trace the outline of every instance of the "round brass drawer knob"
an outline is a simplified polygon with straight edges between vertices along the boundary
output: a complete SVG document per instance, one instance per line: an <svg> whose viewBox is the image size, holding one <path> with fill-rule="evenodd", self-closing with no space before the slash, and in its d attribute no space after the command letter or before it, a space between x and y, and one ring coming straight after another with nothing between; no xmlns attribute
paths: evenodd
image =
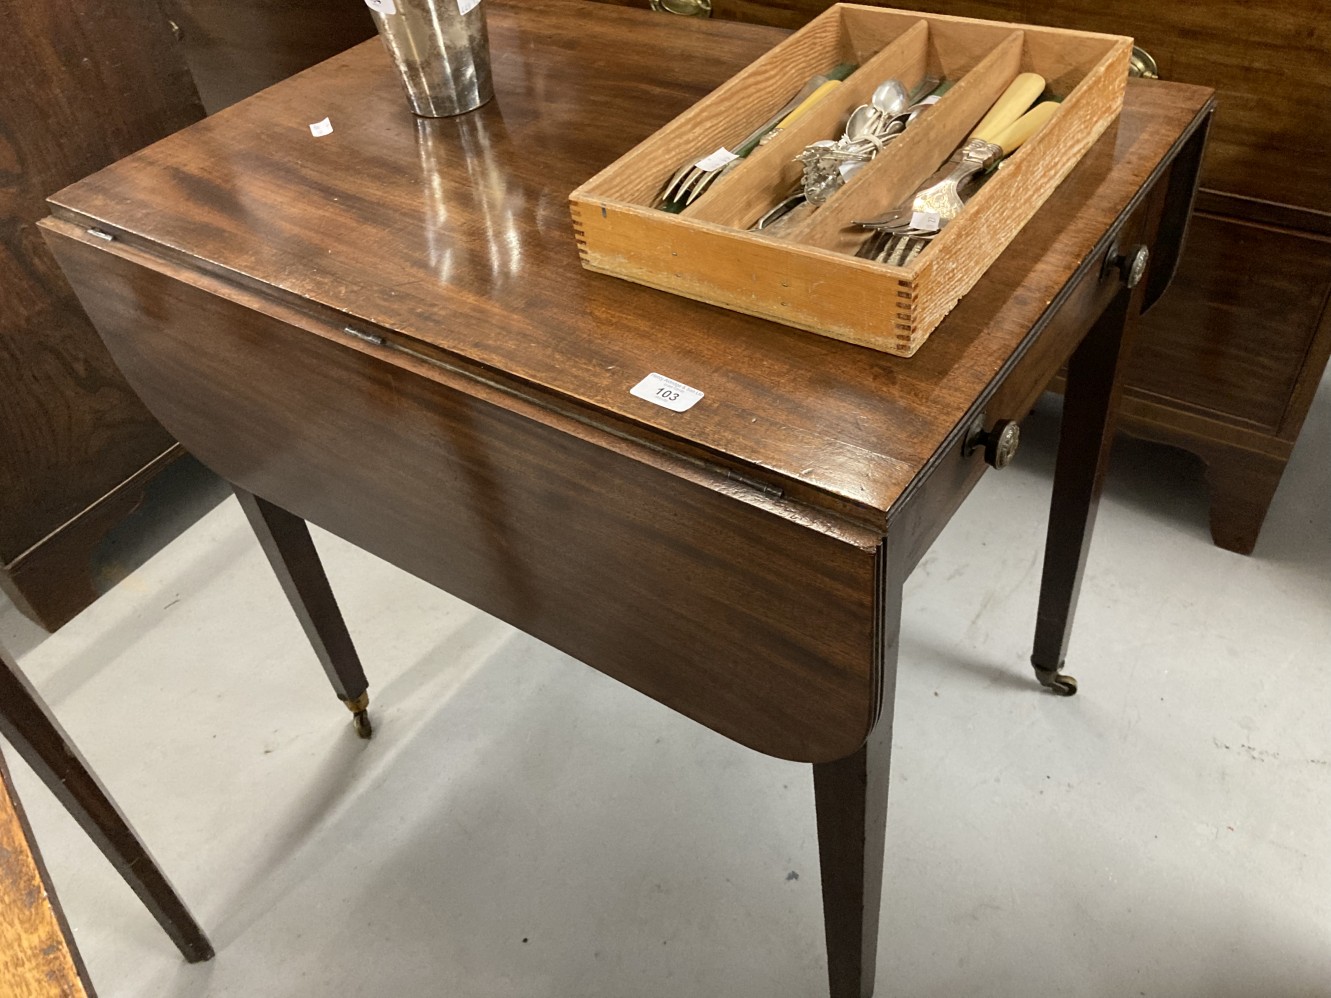
<svg viewBox="0 0 1331 998"><path fill-rule="evenodd" d="M1128 258L1123 266L1126 286L1129 290L1135 288L1140 282L1146 271L1150 256L1149 249L1143 245L1137 247L1128 254Z"/></svg>
<svg viewBox="0 0 1331 998"><path fill-rule="evenodd" d="M1111 270L1118 270L1128 289L1133 289L1138 285L1146 272L1150 257L1149 249L1144 245L1138 245L1121 254L1116 244L1104 260L1103 274L1107 275Z"/></svg>
<svg viewBox="0 0 1331 998"><path fill-rule="evenodd" d="M984 444L986 462L996 469L1005 468L1015 458L1020 442L1020 427L1014 420L999 420L987 434Z"/></svg>
<svg viewBox="0 0 1331 998"><path fill-rule="evenodd" d="M981 421L967 442L964 453L968 455L978 449L983 448L986 463L998 470L1009 465L1017 453L1020 442L1020 429L1018 423L1012 420L998 420L989 431L983 430Z"/></svg>

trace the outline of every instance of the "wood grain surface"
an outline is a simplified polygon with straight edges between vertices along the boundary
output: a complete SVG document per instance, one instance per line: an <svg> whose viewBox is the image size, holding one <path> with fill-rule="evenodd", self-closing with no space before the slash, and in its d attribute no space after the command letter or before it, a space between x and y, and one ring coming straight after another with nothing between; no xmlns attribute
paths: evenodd
<svg viewBox="0 0 1331 998"><path fill-rule="evenodd" d="M647 14L607 7L603 16L573 18L567 1L537 0L490 6L497 99L472 116L420 123L407 112L383 46L370 42L55 195L55 213L84 226L95 224L192 268L217 273L313 314L343 317L396 343L424 345L453 361L501 372L598 420L617 420L645 439L689 441L706 452L751 468L755 476L839 512L848 508L881 527L886 511L946 439L1097 243L1125 215L1139 189L1208 104L1208 91L1180 86L1130 87L1125 113L915 359L898 360L580 271L565 199L568 192L782 37L770 29L666 19L653 47L630 46ZM629 395L630 387L654 370L703 390L705 398L687 413L673 413ZM336 131L322 140L311 137L307 124L328 115ZM712 38L704 59L693 39L700 30Z"/></svg>
<svg viewBox="0 0 1331 998"><path fill-rule="evenodd" d="M1162 78L1216 88L1220 110L1203 173L1203 186L1331 213L1331 159L1326 156L1327 135L1331 133L1331 78L1325 70L1331 55L1331 39L1319 28L1329 15L1323 0L1285 0L1257 5L1241 0L1216 0L1202 4L1159 3L1142 0L1114 4L1077 0L932 0L869 3L967 17L1002 20L1132 36L1158 60ZM835 0L713 0L713 17L797 29L829 7ZM646 8L646 0L623 0L628 6Z"/></svg>
<svg viewBox="0 0 1331 998"><path fill-rule="evenodd" d="M0 65L0 341L0 509L0 572L172 447L172 442L122 380L33 225L47 213L46 195L201 117L202 113L182 57L155 1L145 0L66 0L47 4L7 2L0 6L8 35ZM22 579L13 580L21 604L31 594L30 611L48 627L56 627L93 598L87 565L88 543L74 543L68 557L46 557L35 589ZM73 600L43 598L51 588L77 594Z"/></svg>
<svg viewBox="0 0 1331 998"><path fill-rule="evenodd" d="M1102 304L1100 257L1210 106L1207 91L1166 85L1130 90L1127 111L920 355L906 362L582 272L562 197L600 158L586 151L670 117L678 61L624 48L641 15L623 10L572 29L567 1L491 7L498 100L464 119L421 122L408 115L381 47L371 42L60 193L48 233L121 366L165 424L226 479L379 554L739 741L775 755L822 762L860 746L880 708L872 578L889 515L946 454L1057 312L1068 306L1055 349L1037 353L1021 384L1051 376ZM702 25L718 42L699 45L693 24L674 22L678 52L719 52L706 66L714 79L750 61L772 34L734 25ZM629 395L629 387L656 370L706 392L688 413L671 413ZM581 67L594 52L628 94L589 83ZM334 135L315 140L306 121L318 109L332 118ZM586 626L589 605L616 622L614 629ZM520 94L566 94L537 111ZM526 39L564 40L527 56ZM924 517L923 538L951 508ZM90 224L116 236L109 244L85 231Z"/></svg>
<svg viewBox="0 0 1331 998"><path fill-rule="evenodd" d="M749 62L772 36L737 26L666 21L659 50L631 46L641 16L616 10L569 28L573 0L491 4L497 102L462 120L420 123L406 116L381 50L365 45L60 194L44 231L121 366L155 412L206 463L260 501L319 524L738 741L772 755L814 763L831 996L865 998L873 989L902 585L914 561L978 476L979 461L962 445L1001 415L986 408L1028 399L1076 349L1075 375L1111 348L1152 282L1128 295L1111 251L1121 239L1168 247L1157 235L1164 201L1176 156L1187 165L1213 108L1208 91L1174 85L1129 89L1125 112L914 361L899 360L582 272L563 208L568 189L675 112L678 63L705 53L712 81ZM1070 438L1091 443L1080 465L1102 470L1119 362L1074 380ZM649 370L681 378L706 393L684 414L649 409L628 391ZM1053 544L1047 578L1069 598L1044 629L1070 623L1085 545ZM1058 482L1067 512L1064 539L1089 537L1097 476ZM308 618L337 616L321 586L315 600L289 586ZM328 114L334 135L313 140L306 124Z"/></svg>
<svg viewBox="0 0 1331 998"><path fill-rule="evenodd" d="M7 998L94 998L94 992L42 859L41 854L14 788L4 757L0 753L0 993Z"/></svg>
<svg viewBox="0 0 1331 998"><path fill-rule="evenodd" d="M92 603L115 577L116 562L105 557L108 535L141 507L156 476L184 453L177 443L125 478L121 483L0 569L0 591L5 592L19 610L49 630L56 630ZM163 432L154 419L153 432ZM124 381L118 371L114 372L118 381Z"/></svg>
<svg viewBox="0 0 1331 998"><path fill-rule="evenodd" d="M1224 414L1271 433L1279 433L1304 358L1312 346L1331 290L1331 240L1306 237L1278 229L1199 214L1194 217L1191 245L1177 279L1198 293L1194 296L1168 295L1161 300L1150 328L1172 329L1171 337L1146 336L1132 377L1135 389L1206 415ZM1238 300L1260 298L1267 306L1258 313L1233 307Z"/></svg>
<svg viewBox="0 0 1331 998"><path fill-rule="evenodd" d="M205 109L211 114L375 35L374 23L363 0L162 0L166 11L178 30L191 73Z"/></svg>

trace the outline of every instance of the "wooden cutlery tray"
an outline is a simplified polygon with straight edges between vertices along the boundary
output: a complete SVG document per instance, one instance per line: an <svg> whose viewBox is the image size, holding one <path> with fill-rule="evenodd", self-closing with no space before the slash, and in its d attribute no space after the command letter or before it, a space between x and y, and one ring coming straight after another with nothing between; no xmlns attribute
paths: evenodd
<svg viewBox="0 0 1331 998"><path fill-rule="evenodd" d="M900 356L911 356L988 268L1121 110L1132 43L1131 38L838 3L571 193L571 211L584 267ZM850 223L882 213L908 198L964 140L1018 72L1039 72L1062 105L1047 125L1012 155L922 253L902 268L854 256L869 233ZM803 173L795 156L812 141L838 138L848 115L885 79L897 78L911 90L929 75L958 82L819 208L775 236L748 227L791 191ZM804 115L739 163L679 215L657 210L659 194L682 164L740 140L783 106L811 77L847 61L860 67Z"/></svg>

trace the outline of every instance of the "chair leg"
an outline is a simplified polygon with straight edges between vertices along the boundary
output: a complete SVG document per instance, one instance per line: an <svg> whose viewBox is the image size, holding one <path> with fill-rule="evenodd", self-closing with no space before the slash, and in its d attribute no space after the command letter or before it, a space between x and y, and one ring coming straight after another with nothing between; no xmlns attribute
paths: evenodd
<svg viewBox="0 0 1331 998"><path fill-rule="evenodd" d="M89 835L154 916L190 963L212 958L212 946L184 904L115 803L9 655L0 648L0 731Z"/></svg>

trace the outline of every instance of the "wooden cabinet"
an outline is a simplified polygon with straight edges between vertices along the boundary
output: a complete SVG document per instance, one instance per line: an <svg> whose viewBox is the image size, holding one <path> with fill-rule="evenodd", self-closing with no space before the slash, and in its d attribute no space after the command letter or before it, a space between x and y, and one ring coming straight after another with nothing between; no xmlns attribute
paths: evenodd
<svg viewBox="0 0 1331 998"><path fill-rule="evenodd" d="M185 47L186 58L205 109L211 114L375 35L375 27L364 0L162 0Z"/></svg>
<svg viewBox="0 0 1331 998"><path fill-rule="evenodd" d="M7 34L0 68L0 368L0 586L25 613L50 630L66 621L95 598L91 559L105 532L139 502L150 478L180 452L122 379L33 225L46 214L45 196L203 116L181 53L155 0L66 0L47 4L6 4Z"/></svg>
<svg viewBox="0 0 1331 998"><path fill-rule="evenodd" d="M0 587L24 613L49 630L57 628L89 604L97 593L94 562L107 533L140 503L151 480L182 452L126 385L32 224L46 214L45 197L203 116L204 106L215 111L373 35L375 27L360 0L60 0L49 4L5 4L8 32L0 65L0 382Z"/></svg>
<svg viewBox="0 0 1331 998"><path fill-rule="evenodd" d="M1169 293L1148 316L1129 376L1121 425L1131 433L1191 450L1206 460L1212 493L1211 530L1217 545L1250 554L1331 350L1331 157L1326 154L1331 122L1331 35L1323 31L1327 5L1317 0L1280 0L1269 5L1227 0L1188 4L1133 1L1115 4L1076 0L893 0L880 5L1131 35L1156 59L1162 78L1216 87L1219 105L1202 172L1202 191L1183 263ZM713 0L713 16L796 28L828 7L833 0ZM646 0L608 0L643 7Z"/></svg>

